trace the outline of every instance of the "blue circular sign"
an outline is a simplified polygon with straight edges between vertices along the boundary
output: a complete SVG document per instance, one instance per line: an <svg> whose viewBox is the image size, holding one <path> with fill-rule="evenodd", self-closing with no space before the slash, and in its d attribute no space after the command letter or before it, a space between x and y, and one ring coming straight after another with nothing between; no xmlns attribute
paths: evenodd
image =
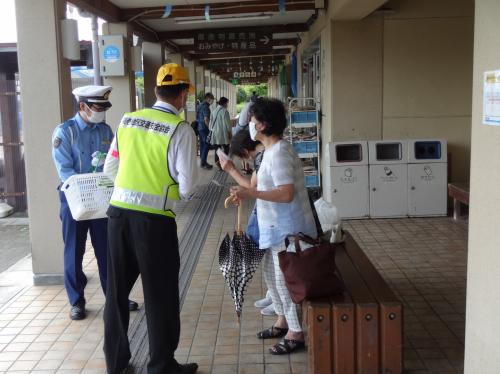
<svg viewBox="0 0 500 374"><path fill-rule="evenodd" d="M116 46L110 45L106 46L103 52L103 57L106 62L113 63L119 61L120 57L120 51Z"/></svg>

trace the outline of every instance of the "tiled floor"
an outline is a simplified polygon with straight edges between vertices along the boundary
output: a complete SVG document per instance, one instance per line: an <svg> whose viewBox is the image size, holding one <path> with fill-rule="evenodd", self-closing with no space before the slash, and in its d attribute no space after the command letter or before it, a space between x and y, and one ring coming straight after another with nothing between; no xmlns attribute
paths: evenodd
<svg viewBox="0 0 500 374"><path fill-rule="evenodd" d="M404 303L404 325L405 343L404 359L405 373L463 373L464 338L465 334L465 304L467 249L467 223L463 221L455 222L450 218L420 218L413 219L350 221L345 227L352 232L359 243Z"/></svg>
<svg viewBox="0 0 500 374"><path fill-rule="evenodd" d="M405 304L405 368L408 373L462 373L464 333L467 227L465 222L454 223L450 218L425 219L369 220L347 222L345 226L354 236ZM218 267L217 251L222 237L234 229L235 209L225 210L220 202L182 310L182 334L177 356L180 361L197 361L200 365L200 373L306 373L307 358L305 352L279 357L268 354L267 349L273 342L261 342L254 336L257 331L272 324L273 318L262 318L252 303L265 292L260 270L256 275L247 295L241 322L237 322L233 303ZM85 268L89 278L87 289L89 316L85 321L73 322L68 319L67 299L63 286L27 287L0 310L0 372L73 373L104 373L102 346L102 314L103 296L98 283L95 262L90 255L85 260ZM179 232L189 221L190 209L188 204L179 217ZM131 297L142 302L141 286L137 285Z"/></svg>

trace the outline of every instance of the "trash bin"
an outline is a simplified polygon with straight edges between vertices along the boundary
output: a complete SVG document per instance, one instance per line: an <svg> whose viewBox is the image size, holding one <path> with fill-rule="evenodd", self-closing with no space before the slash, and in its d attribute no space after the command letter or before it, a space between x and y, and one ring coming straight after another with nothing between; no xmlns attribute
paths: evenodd
<svg viewBox="0 0 500 374"><path fill-rule="evenodd" d="M401 140L385 140L381 141L368 141L369 155L369 175L370 179L369 183L370 197L370 216L375 218L396 217L402 217L407 216L408 212L408 160L407 141Z"/></svg>
<svg viewBox="0 0 500 374"><path fill-rule="evenodd" d="M368 145L367 141L354 141L350 142L336 142L328 144L328 180L326 192L326 199L335 205L342 219L349 218L367 218L369 214L368 166Z"/></svg>
<svg viewBox="0 0 500 374"><path fill-rule="evenodd" d="M408 140L409 163L408 168L408 212L409 216L445 216L447 212L447 144L446 140L438 139L432 139L428 140Z"/></svg>

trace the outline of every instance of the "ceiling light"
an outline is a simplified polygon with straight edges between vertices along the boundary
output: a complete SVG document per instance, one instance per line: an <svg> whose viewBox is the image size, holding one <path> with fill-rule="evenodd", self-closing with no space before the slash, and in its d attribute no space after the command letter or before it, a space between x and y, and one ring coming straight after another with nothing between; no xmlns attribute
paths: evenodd
<svg viewBox="0 0 500 374"><path fill-rule="evenodd" d="M210 22L212 23L221 22L237 22L250 20L258 20L269 19L273 17L270 15L257 15L259 16L239 17L217 18L212 18ZM178 24L191 24L204 23L209 22L204 19L187 19L176 20L174 21Z"/></svg>

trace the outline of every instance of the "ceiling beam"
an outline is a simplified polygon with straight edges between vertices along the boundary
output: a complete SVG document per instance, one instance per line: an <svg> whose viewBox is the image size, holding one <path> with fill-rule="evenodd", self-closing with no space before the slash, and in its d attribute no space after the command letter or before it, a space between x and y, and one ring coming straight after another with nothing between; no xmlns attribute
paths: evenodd
<svg viewBox="0 0 500 374"><path fill-rule="evenodd" d="M247 57L264 56L284 56L292 52L289 48L283 48L281 49L274 49L267 52L260 51L252 52L246 52L243 54L238 54L237 52L233 52L208 54L189 54L193 59L200 60L206 60L229 59L243 59Z"/></svg>
<svg viewBox="0 0 500 374"><path fill-rule="evenodd" d="M135 34L143 40L145 41L152 42L159 42L160 40L158 33L152 29L138 21L135 21L130 23L134 33Z"/></svg>
<svg viewBox="0 0 500 374"><path fill-rule="evenodd" d="M250 84L263 83L267 83L268 79L274 77L271 75L269 76L260 77L248 78L236 78L238 80L238 84ZM230 82L230 81L235 78L232 77L221 77L221 78Z"/></svg>
<svg viewBox="0 0 500 374"><path fill-rule="evenodd" d="M331 18L335 20L359 20L364 18L385 4L388 0L339 0L329 3L332 5L328 7L328 12Z"/></svg>
<svg viewBox="0 0 500 374"><path fill-rule="evenodd" d="M225 28L203 29L181 30L176 30L160 32L159 36L161 40L176 39L190 39L195 37L199 32L208 33L225 32L223 31L236 33L245 32L256 32L276 34L283 33L303 32L308 31L309 26L305 23L294 23L296 24L281 25L258 27L245 27Z"/></svg>
<svg viewBox="0 0 500 374"><path fill-rule="evenodd" d="M119 22L121 19L121 9L117 6L112 3L108 0L69 0L69 2L79 8L95 15L109 22Z"/></svg>
<svg viewBox="0 0 500 374"><path fill-rule="evenodd" d="M241 14L263 12L279 12L279 2L276 0L249 0L251 1L230 2L210 4L210 16L219 15ZM164 13L164 7L144 7L140 8L136 8L122 9L121 14L122 20L126 21L134 19L160 19ZM181 17L194 17L198 16L203 17L205 14L205 4L197 4L193 5L177 5L172 7L170 18ZM314 1L308 0L286 0L286 11L294 11L315 10L315 5ZM214 18L212 21L215 22Z"/></svg>
<svg viewBox="0 0 500 374"><path fill-rule="evenodd" d="M250 64L250 58L247 58L242 61L234 60L218 60L206 62L207 66L216 68L217 67L229 67L233 68L241 66L253 66L255 67L261 65L261 61L263 65L275 63L276 64L281 63L285 61L285 59L281 57L275 58L268 57L261 60L259 59L251 59L252 64Z"/></svg>
<svg viewBox="0 0 500 374"><path fill-rule="evenodd" d="M70 3L80 9L97 16L109 22L122 22L121 9L108 0L69 0ZM157 42L160 40L158 34L151 29L139 22L132 22L130 23L134 33L139 36L144 40L152 42Z"/></svg>

